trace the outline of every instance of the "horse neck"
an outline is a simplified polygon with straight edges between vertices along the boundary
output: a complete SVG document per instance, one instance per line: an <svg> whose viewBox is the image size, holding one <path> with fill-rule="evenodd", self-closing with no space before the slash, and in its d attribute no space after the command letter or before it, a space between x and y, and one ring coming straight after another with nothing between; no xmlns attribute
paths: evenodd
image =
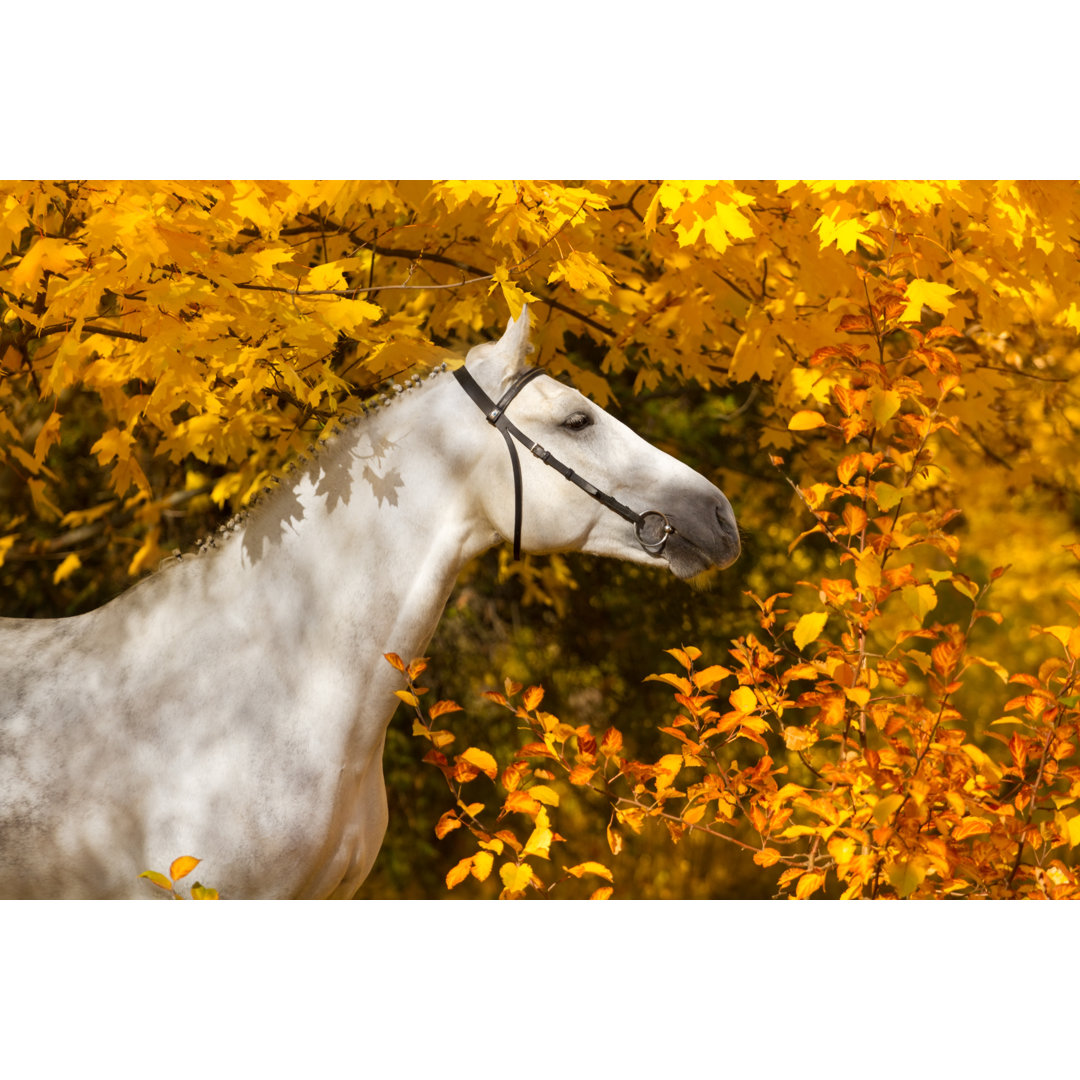
<svg viewBox="0 0 1080 1080"><path fill-rule="evenodd" d="M376 657L389 650L410 658L425 649L461 567L493 541L465 482L469 474L453 464L465 453L453 380L444 377L430 382L349 427L280 485L244 522L223 565L243 578L243 587L257 609L269 607L296 621L295 634L312 636L306 629L319 619L321 648L342 642L355 665L357 648Z"/></svg>

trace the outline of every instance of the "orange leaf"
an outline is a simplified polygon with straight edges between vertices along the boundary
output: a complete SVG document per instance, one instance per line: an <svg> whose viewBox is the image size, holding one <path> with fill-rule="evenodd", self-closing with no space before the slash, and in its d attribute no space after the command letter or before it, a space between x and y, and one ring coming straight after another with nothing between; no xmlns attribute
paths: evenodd
<svg viewBox="0 0 1080 1080"><path fill-rule="evenodd" d="M170 867L170 875L174 882L179 880L184 877L199 864L200 860L191 856L182 856L173 861Z"/></svg>
<svg viewBox="0 0 1080 1080"><path fill-rule="evenodd" d="M780 852L775 849L769 848L765 848L753 856L753 861L758 865L766 868L775 864L780 859Z"/></svg>
<svg viewBox="0 0 1080 1080"><path fill-rule="evenodd" d="M601 739L599 745L599 750L604 756L609 758L618 753L622 746L623 740L621 733L613 727L609 727Z"/></svg>
<svg viewBox="0 0 1080 1080"><path fill-rule="evenodd" d="M449 832L461 827L461 822L457 817L455 811L451 810L445 812L440 818L435 828L435 834L438 839L443 839Z"/></svg>
<svg viewBox="0 0 1080 1080"><path fill-rule="evenodd" d="M618 855L622 849L623 843L622 836L610 825L607 826L607 838L610 849L614 855Z"/></svg>
<svg viewBox="0 0 1080 1080"><path fill-rule="evenodd" d="M569 774L568 778L571 784L578 786L582 786L588 784L597 770L593 767L581 764L575 766Z"/></svg>
<svg viewBox="0 0 1080 1080"><path fill-rule="evenodd" d="M798 881L795 894L797 899L805 899L821 888L825 880L825 874L813 871L802 874Z"/></svg>
<svg viewBox="0 0 1080 1080"><path fill-rule="evenodd" d="M607 886L596 889L590 896L589 900L606 900L610 898L613 892L612 887Z"/></svg>
<svg viewBox="0 0 1080 1080"><path fill-rule="evenodd" d="M544 696L544 688L541 686L530 686L525 692L523 696L523 703L526 710L531 711L537 708L541 702Z"/></svg>
<svg viewBox="0 0 1080 1080"><path fill-rule="evenodd" d="M400 672L405 673L406 669L406 666L401 657L394 653L385 653L384 658L394 667Z"/></svg>
<svg viewBox="0 0 1080 1080"><path fill-rule="evenodd" d="M982 818L969 816L963 819L960 823L951 833L951 839L964 839L971 836L989 834L992 830L991 822Z"/></svg>
<svg viewBox="0 0 1080 1080"><path fill-rule="evenodd" d="M541 804L526 790L515 789L509 793L504 803L504 810L510 812L523 813L534 818L541 808Z"/></svg>
<svg viewBox="0 0 1080 1080"><path fill-rule="evenodd" d="M461 859L448 873L445 880L447 889L450 890L463 881L468 877L472 866L472 856Z"/></svg>
<svg viewBox="0 0 1080 1080"><path fill-rule="evenodd" d="M459 711L463 711L461 706L454 702L449 700L440 700L430 707L429 711L429 719L433 720L442 715Z"/></svg>

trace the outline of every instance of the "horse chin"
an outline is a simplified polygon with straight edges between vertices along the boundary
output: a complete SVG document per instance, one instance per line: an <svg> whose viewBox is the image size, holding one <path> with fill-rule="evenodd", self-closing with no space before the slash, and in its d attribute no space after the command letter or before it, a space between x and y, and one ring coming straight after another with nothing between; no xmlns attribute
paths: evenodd
<svg viewBox="0 0 1080 1080"><path fill-rule="evenodd" d="M673 574L696 589L706 589L712 586L720 572L735 562L740 554L740 548L737 540L732 544L726 537L720 542L700 546L680 534L669 537L665 553L669 568Z"/></svg>

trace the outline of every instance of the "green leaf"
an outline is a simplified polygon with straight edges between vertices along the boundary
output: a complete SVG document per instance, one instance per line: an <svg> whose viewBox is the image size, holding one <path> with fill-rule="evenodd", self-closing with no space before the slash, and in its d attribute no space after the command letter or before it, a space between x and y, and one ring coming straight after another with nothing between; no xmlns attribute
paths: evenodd
<svg viewBox="0 0 1080 1080"><path fill-rule="evenodd" d="M926 875L926 868L917 860L906 860L895 863L888 873L890 883L894 886L901 898L906 898L921 884Z"/></svg>

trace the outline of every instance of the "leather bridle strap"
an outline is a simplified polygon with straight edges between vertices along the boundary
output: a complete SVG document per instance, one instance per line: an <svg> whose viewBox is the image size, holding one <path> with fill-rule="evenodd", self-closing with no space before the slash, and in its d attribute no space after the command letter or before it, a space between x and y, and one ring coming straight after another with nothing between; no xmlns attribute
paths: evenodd
<svg viewBox="0 0 1080 1080"><path fill-rule="evenodd" d="M453 375L468 395L485 415L486 419L502 433L510 455L514 481L515 519L513 545L514 559L519 561L522 514L522 483L520 463L514 441L518 441L543 463L551 467L603 505L635 526L635 534L642 547L652 555L662 552L670 534L675 530L660 511L647 511L640 515L586 480L554 456L537 442L529 438L506 417L505 410L524 386L545 372L540 368L528 369L516 378L497 403L493 402L463 365L454 371ZM662 532L659 541L647 541L641 530L650 516L660 517L662 524Z"/></svg>

